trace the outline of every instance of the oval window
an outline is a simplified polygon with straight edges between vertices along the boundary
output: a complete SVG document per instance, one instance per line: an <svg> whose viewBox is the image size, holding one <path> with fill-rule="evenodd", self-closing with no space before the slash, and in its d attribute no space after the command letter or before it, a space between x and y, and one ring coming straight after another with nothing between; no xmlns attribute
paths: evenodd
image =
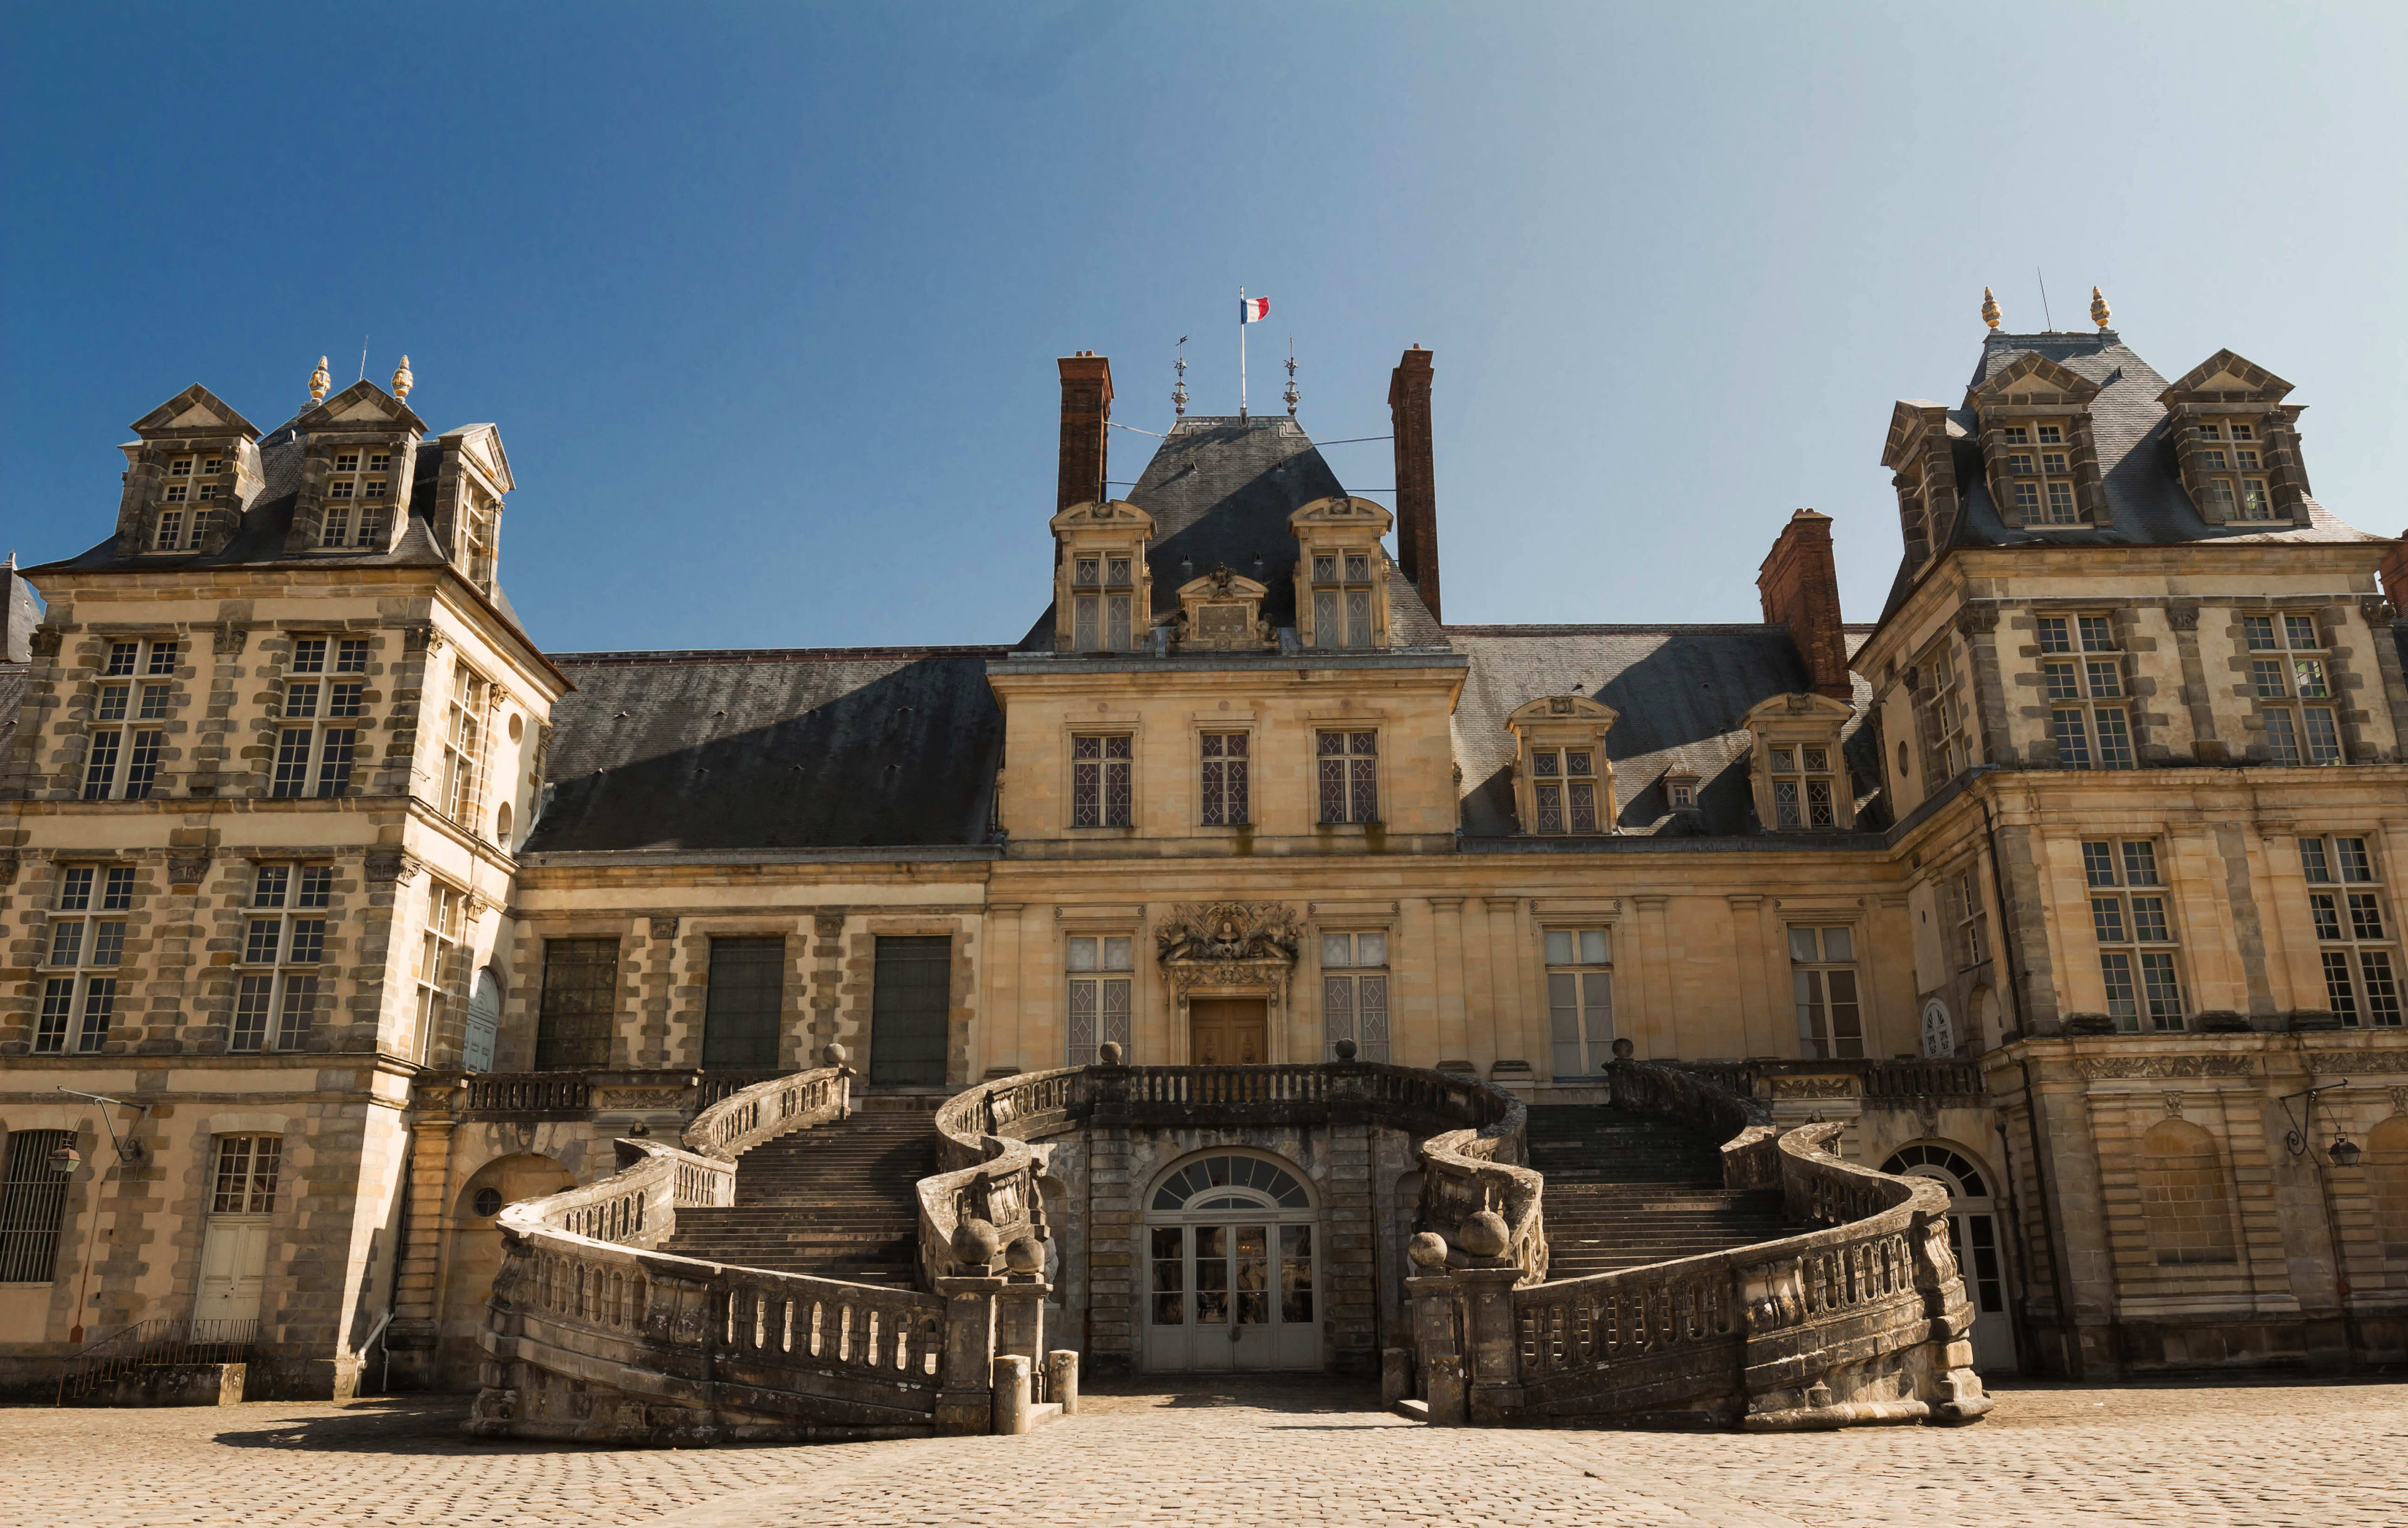
<svg viewBox="0 0 2408 1528"><path fill-rule="evenodd" d="M1907 744L1902 740L1897 744L1897 764L1899 776L1902 779L1908 778L1910 773L1909 763L1909 752Z"/></svg>

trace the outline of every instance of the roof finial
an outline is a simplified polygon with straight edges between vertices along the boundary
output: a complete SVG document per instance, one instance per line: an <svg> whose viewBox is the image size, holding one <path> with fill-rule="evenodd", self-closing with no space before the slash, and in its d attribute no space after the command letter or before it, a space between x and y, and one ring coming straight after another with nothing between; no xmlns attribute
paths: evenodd
<svg viewBox="0 0 2408 1528"><path fill-rule="evenodd" d="M1297 366L1293 350L1293 339L1291 336L1289 354L1285 364L1288 378L1283 397L1289 416L1293 418L1296 414L1299 400L1299 396L1295 380Z"/></svg>
<svg viewBox="0 0 2408 1528"><path fill-rule="evenodd" d="M414 378L410 371L408 358L406 354L401 357L400 362L392 378L392 393L395 398L406 402L408 395L414 384Z"/></svg>
<svg viewBox="0 0 2408 1528"><path fill-rule="evenodd" d="M2092 300L2089 310L2091 319L2100 330L2104 331L2108 328L2111 316L2111 311L2099 287L2094 285Z"/></svg>
<svg viewBox="0 0 2408 1528"><path fill-rule="evenodd" d="M322 403L332 382L327 369L328 357L322 355L309 379L309 393L313 404Z"/></svg>
<svg viewBox="0 0 2408 1528"><path fill-rule="evenodd" d="M1982 316L1988 329L1994 332L1999 329L2002 314L1990 288L1985 286L1982 310Z"/></svg>
<svg viewBox="0 0 2408 1528"><path fill-rule="evenodd" d="M1177 343L1179 348L1174 365L1176 379L1172 398L1176 415L1182 419L1189 397L1183 384L1184 372L1187 366L1183 357L1183 348L1188 336L1182 335Z"/></svg>

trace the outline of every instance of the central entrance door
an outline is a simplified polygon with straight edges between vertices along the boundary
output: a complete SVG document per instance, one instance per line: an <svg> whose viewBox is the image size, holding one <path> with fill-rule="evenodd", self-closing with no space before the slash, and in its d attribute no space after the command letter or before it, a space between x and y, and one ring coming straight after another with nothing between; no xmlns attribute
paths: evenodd
<svg viewBox="0 0 2408 1528"><path fill-rule="evenodd" d="M1198 998L1190 1000L1191 1036L1190 1058L1195 1064L1254 1064L1268 1062L1267 1003L1261 998Z"/></svg>
<svg viewBox="0 0 2408 1528"><path fill-rule="evenodd" d="M1149 1200L1146 1228L1149 1290L1143 1363L1149 1372L1189 1370L1297 1370L1321 1367L1322 1346L1317 1292L1317 1210L1298 1176L1272 1158L1217 1152L1190 1162L1161 1181Z"/></svg>

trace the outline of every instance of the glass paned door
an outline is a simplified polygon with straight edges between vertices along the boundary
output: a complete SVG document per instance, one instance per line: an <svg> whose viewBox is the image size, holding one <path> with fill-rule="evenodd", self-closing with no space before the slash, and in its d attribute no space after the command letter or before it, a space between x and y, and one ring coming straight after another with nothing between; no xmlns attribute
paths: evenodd
<svg viewBox="0 0 2408 1528"><path fill-rule="evenodd" d="M1312 1225L1241 1221L1148 1227L1151 1273L1148 1356L1149 1369L1278 1370L1317 1367L1320 1349Z"/></svg>

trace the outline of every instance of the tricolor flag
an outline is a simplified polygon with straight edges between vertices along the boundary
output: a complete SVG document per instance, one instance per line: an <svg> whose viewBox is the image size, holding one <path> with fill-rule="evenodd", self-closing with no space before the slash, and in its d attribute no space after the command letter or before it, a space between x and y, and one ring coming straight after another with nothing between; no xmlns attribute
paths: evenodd
<svg viewBox="0 0 2408 1528"><path fill-rule="evenodd" d="M1267 319L1269 308L1268 297L1247 297L1240 300L1240 325Z"/></svg>

